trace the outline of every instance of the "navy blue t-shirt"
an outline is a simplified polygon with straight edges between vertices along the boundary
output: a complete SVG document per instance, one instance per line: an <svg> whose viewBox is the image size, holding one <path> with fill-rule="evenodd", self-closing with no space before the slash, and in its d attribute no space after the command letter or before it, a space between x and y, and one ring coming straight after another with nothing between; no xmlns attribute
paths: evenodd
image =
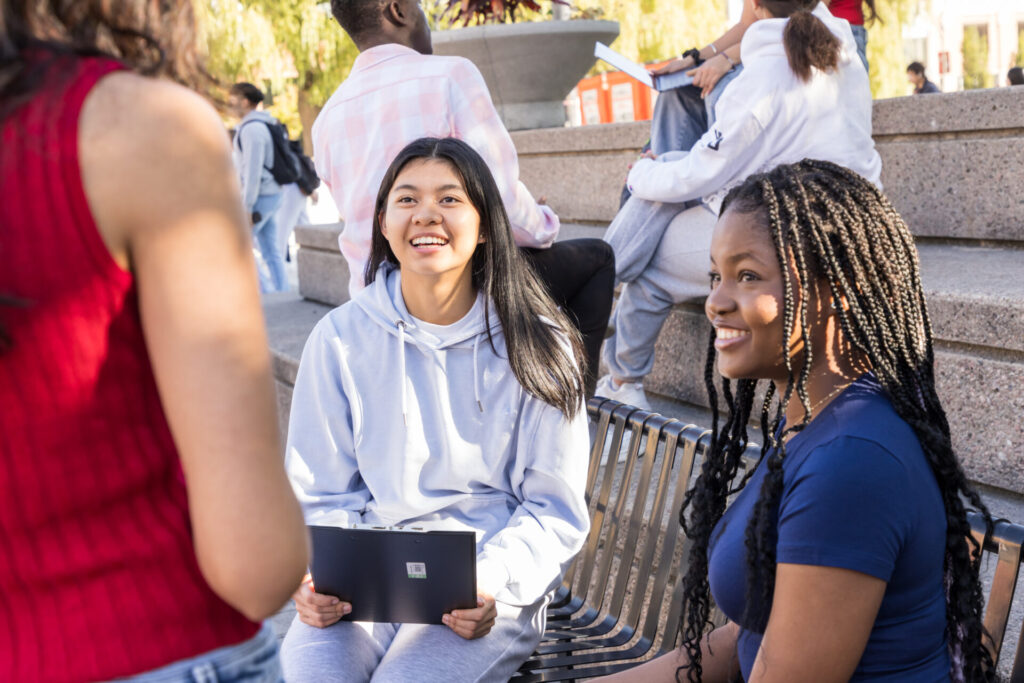
<svg viewBox="0 0 1024 683"><path fill-rule="evenodd" d="M783 466L784 487L779 508L777 562L842 568L857 571L888 582L873 629L852 681L948 682L950 665L945 634L946 619L943 577L946 519L939 489L913 430L898 416L874 376L865 375L842 393L801 432L790 438ZM737 646L743 679L748 680L763 636L743 628L747 568L743 536L767 470L763 461L711 534L709 577L712 596L727 617L742 627Z"/></svg>

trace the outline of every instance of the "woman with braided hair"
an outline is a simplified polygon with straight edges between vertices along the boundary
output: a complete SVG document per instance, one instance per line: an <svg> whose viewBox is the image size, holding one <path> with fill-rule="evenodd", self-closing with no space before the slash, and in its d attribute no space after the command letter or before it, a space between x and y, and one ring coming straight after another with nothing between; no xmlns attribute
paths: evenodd
<svg viewBox="0 0 1024 683"><path fill-rule="evenodd" d="M779 681L993 681L994 668L981 621L982 595L978 577L979 547L968 539L967 506L988 513L977 493L972 490L951 447L949 426L935 388L931 329L913 239L904 223L877 187L851 171L828 162L807 160L750 177L727 196L711 242L710 292L704 309L714 328L708 347L706 382L713 411L712 435L699 477L685 499L680 521L692 541L683 586L683 644L678 651L611 678L615 681ZM756 468L737 479L755 401L759 403L764 442ZM720 424L714 371L716 363L729 416ZM711 632L711 600L730 620ZM762 399L758 381L769 380Z"/></svg>

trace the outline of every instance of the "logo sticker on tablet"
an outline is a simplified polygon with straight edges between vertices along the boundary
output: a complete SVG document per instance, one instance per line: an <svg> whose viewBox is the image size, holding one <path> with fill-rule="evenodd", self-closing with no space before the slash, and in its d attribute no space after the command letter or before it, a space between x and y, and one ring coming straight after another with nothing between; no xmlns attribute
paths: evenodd
<svg viewBox="0 0 1024 683"><path fill-rule="evenodd" d="M413 562L408 562L406 563L408 578L413 579L426 579L427 577L425 563Z"/></svg>

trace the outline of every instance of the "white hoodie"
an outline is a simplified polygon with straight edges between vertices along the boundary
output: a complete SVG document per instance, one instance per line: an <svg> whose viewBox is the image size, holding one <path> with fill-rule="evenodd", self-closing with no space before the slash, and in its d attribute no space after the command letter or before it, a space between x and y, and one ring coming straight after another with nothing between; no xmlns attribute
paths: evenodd
<svg viewBox="0 0 1024 683"><path fill-rule="evenodd" d="M808 158L830 161L849 168L880 187L881 161L871 136L872 101L867 73L859 59L849 22L833 16L822 3L813 12L841 42L838 70L828 73L812 68L811 80L804 82L793 73L785 53L782 36L787 19L763 19L749 26L740 44L744 69L725 89L715 108L717 122L682 159L661 163L645 158L635 164L628 176L628 187L635 196L645 200L677 203L702 198L717 212L727 191L751 175Z"/></svg>
<svg viewBox="0 0 1024 683"><path fill-rule="evenodd" d="M384 265L373 284L319 322L308 339L300 363L292 401L286 467L309 524L341 526L356 522L476 531L478 588L509 604L533 605L557 586L566 567L582 545L590 524L584 495L590 437L584 408L570 422L555 408L526 393L510 369L499 321L491 308L491 327L497 354L487 339L482 295L465 318L447 327L425 326L408 313L401 294L399 269Z"/></svg>

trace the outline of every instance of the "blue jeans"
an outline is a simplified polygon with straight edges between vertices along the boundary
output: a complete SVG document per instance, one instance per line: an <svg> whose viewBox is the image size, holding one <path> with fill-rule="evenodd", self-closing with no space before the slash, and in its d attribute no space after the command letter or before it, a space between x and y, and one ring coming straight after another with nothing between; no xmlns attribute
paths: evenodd
<svg viewBox="0 0 1024 683"><path fill-rule="evenodd" d="M280 245L276 215L281 203L283 192L272 195L259 195L252 211L261 214L261 221L253 225L254 238L258 249L269 271L269 277L258 267L261 292L273 292L282 291L287 288L287 280L284 257Z"/></svg>
<svg viewBox="0 0 1024 683"><path fill-rule="evenodd" d="M741 64L720 78L707 98L701 99L701 90L694 86L685 86L661 93L657 99L652 117L651 150L657 155L672 151L689 151L704 134L713 126L716 119L715 106L727 86L742 70Z"/></svg>
<svg viewBox="0 0 1024 683"><path fill-rule="evenodd" d="M857 46L858 54L867 71L869 72L869 63L866 55L866 51L868 36L866 28L862 25L851 25L851 27L855 41Z"/></svg>
<svg viewBox="0 0 1024 683"><path fill-rule="evenodd" d="M186 660L182 660L152 671L117 681L125 683L282 683L284 679L279 658L277 640L270 626L265 623L253 638L236 645L223 647Z"/></svg>

